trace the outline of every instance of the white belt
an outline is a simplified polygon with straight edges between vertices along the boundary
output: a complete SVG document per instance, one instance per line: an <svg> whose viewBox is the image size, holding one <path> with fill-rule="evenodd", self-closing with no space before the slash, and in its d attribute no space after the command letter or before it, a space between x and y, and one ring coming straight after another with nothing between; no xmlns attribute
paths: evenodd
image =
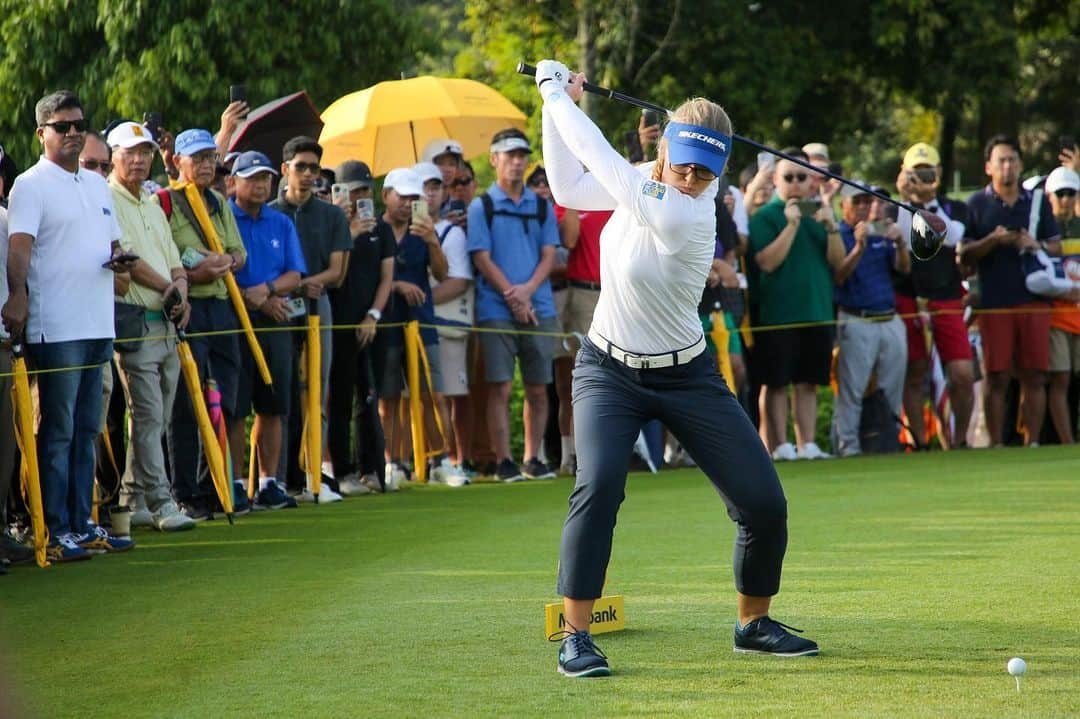
<svg viewBox="0 0 1080 719"><path fill-rule="evenodd" d="M692 345L675 351L657 354L635 354L618 347L606 339L591 327L587 336L597 348L605 352L617 361L633 369L656 369L665 368L687 364L701 353L706 348L706 342L704 336Z"/></svg>

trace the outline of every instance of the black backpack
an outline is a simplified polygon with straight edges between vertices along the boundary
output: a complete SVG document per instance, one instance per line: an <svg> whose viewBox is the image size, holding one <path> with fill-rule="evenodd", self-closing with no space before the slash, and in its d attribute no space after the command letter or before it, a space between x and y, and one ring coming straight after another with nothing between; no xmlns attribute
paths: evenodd
<svg viewBox="0 0 1080 719"><path fill-rule="evenodd" d="M528 235L528 223L529 219L535 219L541 228L547 220L550 203L537 195L537 211L533 213L520 213L502 209L496 210L492 199L486 192L479 196L482 202L487 228L491 230L494 215L517 217L522 220L524 231Z"/></svg>

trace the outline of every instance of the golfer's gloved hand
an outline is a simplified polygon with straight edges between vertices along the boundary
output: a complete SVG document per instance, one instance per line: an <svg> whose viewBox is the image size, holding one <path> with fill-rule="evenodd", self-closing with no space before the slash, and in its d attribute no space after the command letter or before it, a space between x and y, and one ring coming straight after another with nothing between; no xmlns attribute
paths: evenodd
<svg viewBox="0 0 1080 719"><path fill-rule="evenodd" d="M535 79L538 89L543 99L546 100L552 93L563 90L569 82L570 72L565 64L554 60L546 59L537 63Z"/></svg>

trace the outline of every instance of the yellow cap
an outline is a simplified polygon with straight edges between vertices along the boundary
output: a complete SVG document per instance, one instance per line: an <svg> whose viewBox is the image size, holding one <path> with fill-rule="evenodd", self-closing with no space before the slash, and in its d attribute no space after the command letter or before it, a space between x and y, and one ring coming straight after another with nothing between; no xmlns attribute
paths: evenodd
<svg viewBox="0 0 1080 719"><path fill-rule="evenodd" d="M938 151L932 146L926 143L916 143L907 150L903 158L903 167L908 168L913 168L918 165L928 165L935 166L940 165L940 157Z"/></svg>

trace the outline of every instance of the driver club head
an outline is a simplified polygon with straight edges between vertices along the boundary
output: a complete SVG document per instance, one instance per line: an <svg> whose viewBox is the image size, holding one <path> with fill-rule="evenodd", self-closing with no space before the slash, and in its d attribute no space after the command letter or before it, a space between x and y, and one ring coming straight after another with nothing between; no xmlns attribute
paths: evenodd
<svg viewBox="0 0 1080 719"><path fill-rule="evenodd" d="M911 247L913 256L919 260L926 261L932 259L938 252L943 244L947 234L947 226L944 220L936 214L921 209L913 215L911 226Z"/></svg>

